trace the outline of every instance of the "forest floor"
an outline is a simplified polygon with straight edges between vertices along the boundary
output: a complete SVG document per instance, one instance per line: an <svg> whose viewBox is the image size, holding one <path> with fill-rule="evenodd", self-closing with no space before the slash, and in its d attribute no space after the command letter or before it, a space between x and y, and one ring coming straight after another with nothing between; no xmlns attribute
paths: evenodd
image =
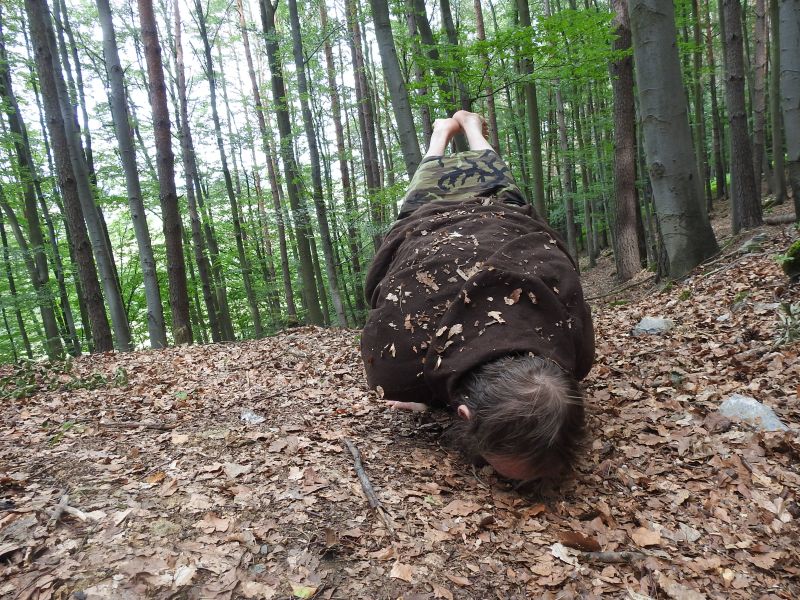
<svg viewBox="0 0 800 600"><path fill-rule="evenodd" d="M591 443L574 479L549 493L521 494L487 468L469 467L440 441L448 417L391 412L366 388L359 359L357 331L303 327L257 341L83 357L62 370L42 365L21 370L5 366L0 437L0 597L21 599L236 598L626 598L631 599L800 598L800 364L798 343L777 346L779 302L800 301L799 287L790 288L775 259L796 235L791 226L765 226L766 242L749 254L737 252L746 235L727 240L721 255L680 283L656 288L643 272L631 287L614 292L608 256L585 279L596 322L597 362L586 382ZM715 412L723 398L739 391L770 405L792 432L762 433L745 424L726 421ZM644 315L673 318L676 328L660 336L631 337L631 329ZM371 509L344 441L356 445L382 510ZM243 421L243 410L265 418L260 424ZM723 216L718 221L721 239L727 238Z"/></svg>

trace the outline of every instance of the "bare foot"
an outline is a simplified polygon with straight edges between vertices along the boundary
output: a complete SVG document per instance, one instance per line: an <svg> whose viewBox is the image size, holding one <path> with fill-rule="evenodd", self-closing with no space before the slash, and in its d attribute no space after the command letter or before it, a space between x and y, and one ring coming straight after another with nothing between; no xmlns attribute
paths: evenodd
<svg viewBox="0 0 800 600"><path fill-rule="evenodd" d="M461 125L453 118L445 118L443 119L437 119L433 124L433 131L426 157L433 156L439 156L443 155L448 144L454 135L462 131Z"/></svg>
<svg viewBox="0 0 800 600"><path fill-rule="evenodd" d="M441 131L446 135L448 139L460 132L463 126L454 118L439 118L434 121L433 126L433 132Z"/></svg>
<svg viewBox="0 0 800 600"><path fill-rule="evenodd" d="M476 113L463 110L459 110L453 115L453 119L459 123L465 134L472 131L479 130L484 138L488 139L489 133L488 124L482 116Z"/></svg>

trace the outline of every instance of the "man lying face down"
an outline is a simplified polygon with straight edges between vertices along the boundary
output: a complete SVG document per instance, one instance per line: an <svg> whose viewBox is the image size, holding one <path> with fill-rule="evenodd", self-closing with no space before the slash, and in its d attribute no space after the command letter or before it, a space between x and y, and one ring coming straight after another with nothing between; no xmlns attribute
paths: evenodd
<svg viewBox="0 0 800 600"><path fill-rule="evenodd" d="M420 411L432 407L449 408L457 414L456 439L471 458L483 457L501 475L518 481L559 477L573 465L584 434L584 404L577 382L588 374L594 358L594 337L590 311L584 300L576 267L560 239L536 214L513 181L509 169L486 141L482 117L461 110L453 118L437 120L429 149L413 179L397 220L375 257L366 279L366 292L372 309L362 334L361 351L370 387L381 387L390 407ZM471 151L443 156L448 141L462 131L469 141Z"/></svg>

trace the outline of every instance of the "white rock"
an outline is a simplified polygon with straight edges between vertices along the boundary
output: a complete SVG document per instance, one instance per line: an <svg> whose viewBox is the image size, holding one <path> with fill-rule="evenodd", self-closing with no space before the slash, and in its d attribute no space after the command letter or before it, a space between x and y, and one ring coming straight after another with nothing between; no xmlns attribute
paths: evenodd
<svg viewBox="0 0 800 600"><path fill-rule="evenodd" d="M783 423L780 420L772 409L751 397L738 394L734 394L729 397L720 405L719 412L724 416L730 419L744 421L764 431L785 431L789 428Z"/></svg>
<svg viewBox="0 0 800 600"><path fill-rule="evenodd" d="M632 335L636 336L649 335L655 335L667 332L675 326L675 322L670 319L655 317L649 317L647 316L642 318L640 322L636 325L632 331Z"/></svg>

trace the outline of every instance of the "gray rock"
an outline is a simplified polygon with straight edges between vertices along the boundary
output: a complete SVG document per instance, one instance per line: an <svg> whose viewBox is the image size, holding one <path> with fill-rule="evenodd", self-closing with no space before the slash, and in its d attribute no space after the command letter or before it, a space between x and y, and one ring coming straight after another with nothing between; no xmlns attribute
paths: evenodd
<svg viewBox="0 0 800 600"><path fill-rule="evenodd" d="M262 423L267 419L263 416L259 415L250 409L243 409L240 415L240 419L245 423L253 425Z"/></svg>
<svg viewBox="0 0 800 600"><path fill-rule="evenodd" d="M738 252L744 254L762 251L762 244L770 238L766 233L759 233L754 236L743 243L738 250Z"/></svg>
<svg viewBox="0 0 800 600"><path fill-rule="evenodd" d="M733 394L720 404L719 413L728 418L734 420L744 421L763 431L785 431L789 428L783 423L780 420L772 409L751 397L738 394Z"/></svg>
<svg viewBox="0 0 800 600"><path fill-rule="evenodd" d="M636 336L651 335L656 335L664 333L670 330L675 326L675 322L670 319L646 316L642 318L640 322L636 325L632 331L632 335Z"/></svg>

